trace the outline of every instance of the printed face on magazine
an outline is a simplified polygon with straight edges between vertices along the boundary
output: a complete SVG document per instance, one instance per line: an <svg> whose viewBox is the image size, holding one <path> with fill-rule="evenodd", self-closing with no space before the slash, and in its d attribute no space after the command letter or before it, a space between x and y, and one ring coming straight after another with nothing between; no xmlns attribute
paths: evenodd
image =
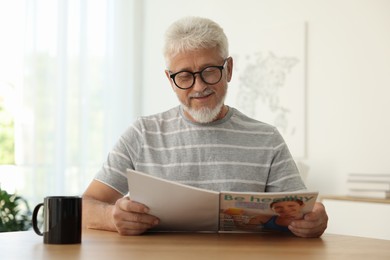
<svg viewBox="0 0 390 260"><path fill-rule="evenodd" d="M299 219L303 217L302 209L304 205L301 201L278 201L280 202L275 202L271 204L271 207L273 211L279 215L279 217L286 218L295 219Z"/></svg>

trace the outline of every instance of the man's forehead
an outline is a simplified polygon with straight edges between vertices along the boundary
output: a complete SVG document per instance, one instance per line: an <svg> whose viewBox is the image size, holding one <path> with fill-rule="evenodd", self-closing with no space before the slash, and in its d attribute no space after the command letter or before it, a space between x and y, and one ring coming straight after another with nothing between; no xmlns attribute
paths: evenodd
<svg viewBox="0 0 390 260"><path fill-rule="evenodd" d="M198 70L208 66L221 65L220 64L223 59L216 50L212 49L201 49L203 50L198 50L179 53L170 59L170 65L169 70L173 71L182 70Z"/></svg>

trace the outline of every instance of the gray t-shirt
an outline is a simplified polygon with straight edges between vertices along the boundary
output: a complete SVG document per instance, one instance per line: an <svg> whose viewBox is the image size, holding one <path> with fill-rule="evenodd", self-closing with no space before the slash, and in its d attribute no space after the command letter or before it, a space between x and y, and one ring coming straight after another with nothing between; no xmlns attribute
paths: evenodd
<svg viewBox="0 0 390 260"><path fill-rule="evenodd" d="M150 116L140 118L126 130L114 147L100 171L96 175L95 179L108 185L124 195L128 193L128 187L125 169L129 168L162 178L201 188L217 191L235 191L268 192L296 191L306 189L286 144L276 128L267 124L251 119L232 107L223 119L207 124L200 124L192 122L184 116L181 107L178 106L165 112Z"/></svg>

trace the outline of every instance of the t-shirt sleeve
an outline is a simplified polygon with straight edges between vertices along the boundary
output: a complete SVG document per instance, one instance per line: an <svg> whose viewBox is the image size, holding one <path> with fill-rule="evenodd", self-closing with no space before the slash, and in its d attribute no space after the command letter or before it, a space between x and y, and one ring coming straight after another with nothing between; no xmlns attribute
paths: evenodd
<svg viewBox="0 0 390 260"><path fill-rule="evenodd" d="M266 192L273 192L296 191L305 190L306 187L302 179L298 169L290 152L283 138L279 132L275 129L274 137L275 139L273 143L275 144L274 149L274 156L272 162L270 166L270 170L268 179L266 187Z"/></svg>

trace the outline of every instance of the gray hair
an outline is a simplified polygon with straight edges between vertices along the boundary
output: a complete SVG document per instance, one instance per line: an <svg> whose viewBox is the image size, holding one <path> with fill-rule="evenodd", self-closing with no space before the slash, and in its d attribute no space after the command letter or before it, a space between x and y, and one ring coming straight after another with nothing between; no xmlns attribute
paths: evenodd
<svg viewBox="0 0 390 260"><path fill-rule="evenodd" d="M217 47L222 58L227 58L229 54L228 47L228 40L222 28L216 23L210 19L198 17L184 17L173 23L168 29L165 34L165 45L163 50L164 56L167 66L169 66L169 60L179 53L200 49L205 49Z"/></svg>

